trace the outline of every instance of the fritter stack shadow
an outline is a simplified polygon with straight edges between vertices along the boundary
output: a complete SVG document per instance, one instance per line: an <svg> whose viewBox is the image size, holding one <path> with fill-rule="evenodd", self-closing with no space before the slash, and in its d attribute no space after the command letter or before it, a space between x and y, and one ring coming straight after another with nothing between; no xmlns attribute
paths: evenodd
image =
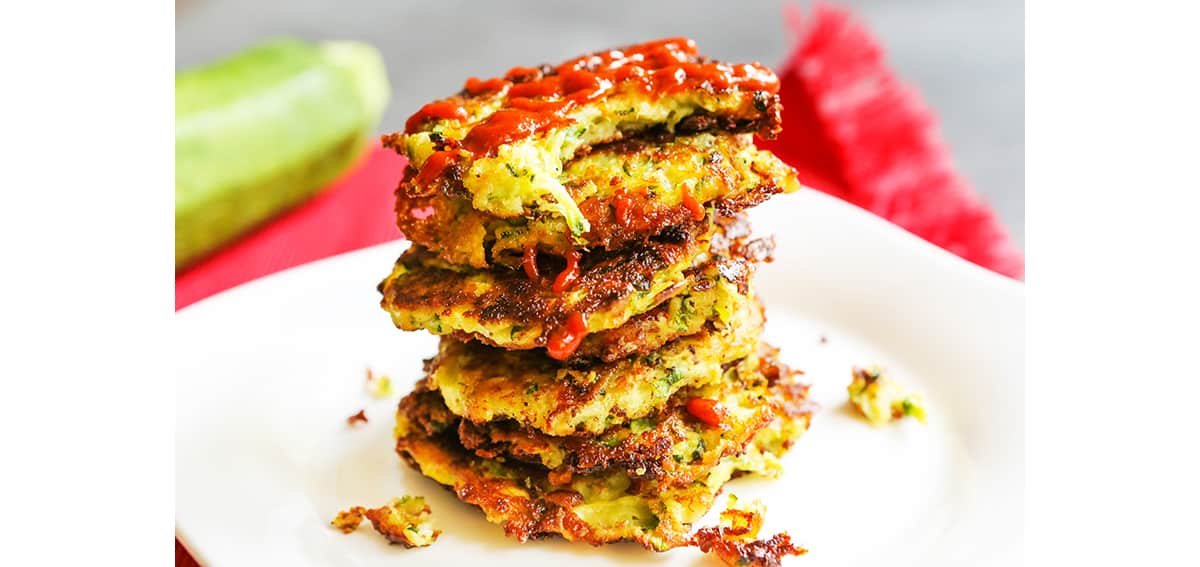
<svg viewBox="0 0 1200 567"><path fill-rule="evenodd" d="M555 66L513 69L500 79L469 79L459 94L427 105L409 119L405 132L384 139L411 162L397 193L397 224L413 243L380 286L383 305L399 328L441 334L439 352L426 363L426 376L400 404L396 429L398 453L421 472L449 488L519 540L553 534L594 544L631 539L657 551L683 544L694 522L708 510L727 479L743 473L776 474L779 457L808 426L807 387L777 360L776 350L760 340L765 315L749 284L757 263L771 259L772 241L753 238L741 212L779 193L799 189L794 172L769 152L756 149L752 136L773 137L779 130L778 84L772 72L756 64L726 65L700 57L690 39L669 39L580 57Z"/></svg>

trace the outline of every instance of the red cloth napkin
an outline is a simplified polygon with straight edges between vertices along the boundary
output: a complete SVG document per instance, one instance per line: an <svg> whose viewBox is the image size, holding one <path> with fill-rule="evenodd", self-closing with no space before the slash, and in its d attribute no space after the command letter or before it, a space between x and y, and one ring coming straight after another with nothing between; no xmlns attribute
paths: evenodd
<svg viewBox="0 0 1200 567"><path fill-rule="evenodd" d="M784 129L781 138L763 144L797 169L804 184L841 198L881 216L935 244L970 261L1013 278L1023 276L1023 257L994 213L953 169L950 157L935 129L935 120L914 91L899 80L884 62L882 50L869 31L844 10L818 5L807 19L795 8L788 9L790 23L800 40L779 72L784 110ZM373 149L361 165L310 201L176 277L176 309L233 286L296 265L401 237L393 222L392 194L402 174L405 159L384 148ZM176 565L196 564L176 541Z"/></svg>
<svg viewBox="0 0 1200 567"><path fill-rule="evenodd" d="M803 182L866 209L963 258L1004 275L1020 279L1023 275L1023 256L994 212L954 170L951 159L935 127L936 120L915 91L903 83L886 65L882 50L867 28L846 11L818 4L807 22L795 6L787 8L790 23L801 39L780 71L784 126L781 137L763 144L797 169Z"/></svg>

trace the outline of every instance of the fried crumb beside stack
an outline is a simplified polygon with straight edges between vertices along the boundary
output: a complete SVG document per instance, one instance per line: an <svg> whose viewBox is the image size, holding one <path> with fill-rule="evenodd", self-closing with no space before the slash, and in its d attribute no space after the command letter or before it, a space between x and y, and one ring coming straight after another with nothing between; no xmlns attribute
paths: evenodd
<svg viewBox="0 0 1200 567"><path fill-rule="evenodd" d="M773 240L754 238L742 212L774 195L800 189L793 170L769 152L755 148L754 137L773 138L781 128L777 78L759 64L725 64L702 57L689 39L668 39L580 56L557 65L514 68L500 78L467 80L460 93L425 105L409 119L404 132L385 136L384 143L410 160L396 195L397 224L413 243L379 286L383 307L402 330L424 330L442 337L438 352L426 362L425 376L398 406L396 452L419 471L448 488L519 541L553 535L594 544L631 540L658 551L689 544L694 522L710 509L726 481L743 474L777 475L780 457L807 428L812 408L796 373L779 363L777 350L761 340L765 312L749 283L758 263L771 259Z"/></svg>

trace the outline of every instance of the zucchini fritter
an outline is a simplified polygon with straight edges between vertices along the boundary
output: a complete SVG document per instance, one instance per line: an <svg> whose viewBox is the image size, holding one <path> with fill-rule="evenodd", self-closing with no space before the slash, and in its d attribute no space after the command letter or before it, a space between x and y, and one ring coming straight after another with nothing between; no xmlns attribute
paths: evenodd
<svg viewBox="0 0 1200 567"><path fill-rule="evenodd" d="M748 276L753 269L752 263L744 258L723 258L709 262L689 275L687 288L651 310L635 317L618 327L586 336L567 362L571 366L577 367L596 362L611 362L630 356L648 354L674 339L698 333L712 320L724 324L750 300L747 278L743 277L739 281L727 278L725 274L744 274Z"/></svg>
<svg viewBox="0 0 1200 567"><path fill-rule="evenodd" d="M511 421L478 424L459 419L458 437L463 446L481 458L519 461L540 465L550 470L550 481L562 483L579 474L590 474L609 469L623 469L630 478L656 480L663 486L685 485L700 478L723 457L741 453L746 444L767 426L805 428L812 409L806 402L808 386L795 381L795 373L773 360L777 351L765 344L758 354L748 357L727 371L721 381L706 387L684 389L671 398L665 408L647 417L611 427L599 436L549 436ZM418 392L402 402L401 411L432 433L439 433L456 420L437 391L422 391L426 386L418 386ZM709 423L689 412L689 400L712 400L722 416L718 424ZM779 437L794 438L794 431L781 431Z"/></svg>
<svg viewBox="0 0 1200 567"><path fill-rule="evenodd" d="M776 374L762 404L772 408L774 420L746 436L741 447L732 451L724 443L697 444L694 453L681 456L693 462L681 467L678 475L631 475L618 458L613 467L582 474L562 474L515 460L483 457L464 448L456 435L458 418L437 401L437 392L419 388L402 402L396 420L397 451L423 474L452 489L459 499L482 509L489 521L502 525L508 535L520 540L556 534L572 541L585 541L594 545L632 539L647 548L660 551L687 544L691 524L707 512L725 483L734 476L748 472L774 476L779 470L778 459L807 428L810 413L805 398L806 388L792 381L792 373ZM719 429L696 436L720 435ZM674 413L662 422L678 418Z"/></svg>
<svg viewBox="0 0 1200 567"><path fill-rule="evenodd" d="M442 338L438 354L430 361L428 375L431 388L440 390L447 405L455 414L477 423L510 419L548 435L599 434L610 427L650 415L665 405L676 392L687 387L701 387L719 382L729 365L756 352L764 323L761 304L753 297L725 322L713 321L711 326L698 333L677 339L649 354L581 368L564 367L540 353L502 350L476 343L465 343L449 338Z"/></svg>
<svg viewBox="0 0 1200 567"><path fill-rule="evenodd" d="M443 193L470 196L474 209L507 218L522 217L538 211L561 216L573 235L585 234L591 226L561 180L565 164L587 148L655 129L671 133L755 133L772 139L780 128L779 82L772 71L755 63L734 65L715 62L699 55L695 43L686 38L673 38L584 55L554 66L512 68L503 78L468 80L459 94L426 105L407 120L405 132L384 137L384 143L409 157L410 188L417 194Z"/></svg>
<svg viewBox="0 0 1200 567"><path fill-rule="evenodd" d="M728 216L758 204L777 193L788 193L800 189L793 170L772 154L755 148L749 135L723 136L703 135L631 139L600 147L568 163L560 179L590 225L589 231L573 237L560 215L539 214L518 218L505 218L473 209L469 198L438 193L424 194L410 187L416 180L407 177L396 193L397 224L406 237L438 254L445 262L481 268L494 264L518 267L531 247L541 253L562 256L578 248L618 250L675 228L690 232L702 221L708 207Z"/></svg>
<svg viewBox="0 0 1200 567"><path fill-rule="evenodd" d="M768 258L773 244L767 240L750 240L748 225L743 219L720 218L702 234L671 234L672 241L661 236L634 249L618 253L596 252L582 258L577 276L568 288L555 292L554 278L531 279L526 272L506 269L479 270L446 264L421 247L413 246L399 258L392 273L380 284L382 307L389 312L395 325L404 330L424 330L465 340L474 340L506 349L523 350L547 347L573 315L583 319L585 335L576 351L580 357L610 360L617 356L648 351L664 341L681 335L682 330L646 334L646 327L665 314L673 316L669 310L640 320L641 326L606 337L597 335L612 330L682 294L693 296L693 300L719 304L722 289L711 290L713 283L729 282L745 293L754 263ZM640 331L650 343L615 346L612 341L637 337ZM544 263L541 274L563 273L563 264ZM688 331L699 326L693 317Z"/></svg>

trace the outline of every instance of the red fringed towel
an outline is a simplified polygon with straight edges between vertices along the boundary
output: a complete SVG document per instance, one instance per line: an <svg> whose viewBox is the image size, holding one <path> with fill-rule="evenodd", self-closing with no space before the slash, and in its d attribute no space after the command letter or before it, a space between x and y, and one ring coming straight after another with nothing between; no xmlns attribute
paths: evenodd
<svg viewBox="0 0 1200 567"><path fill-rule="evenodd" d="M791 25L799 34L800 42L779 70L785 127L779 139L764 144L799 170L803 182L848 201L889 220L932 243L981 266L1014 278L1023 278L1023 256L994 212L954 170L949 155L936 130L936 120L915 91L903 84L885 64L883 52L869 31L846 11L817 4L807 21L794 6L788 13Z"/></svg>

